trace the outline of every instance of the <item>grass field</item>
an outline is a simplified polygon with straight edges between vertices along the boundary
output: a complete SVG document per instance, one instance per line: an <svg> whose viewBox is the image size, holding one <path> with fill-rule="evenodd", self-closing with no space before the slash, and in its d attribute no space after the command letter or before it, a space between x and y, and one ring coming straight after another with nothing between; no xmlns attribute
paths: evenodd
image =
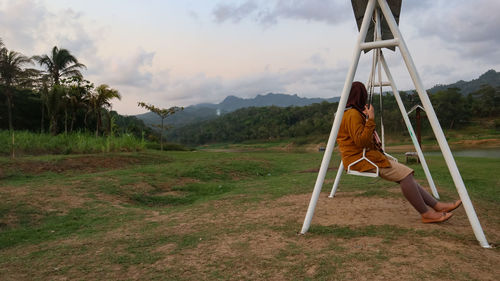
<svg viewBox="0 0 500 281"><path fill-rule="evenodd" d="M222 146L218 151L163 152L153 151L95 154L20 157L16 159L0 158L0 280L366 280L414 280L431 279L454 280L496 280L500 274L500 252L498 248L482 249L476 241L464 211L461 207L449 222L433 225L421 224L417 213L403 198L396 184L371 178L344 176L335 199L327 199L335 175L338 156L334 157L310 230L306 235L296 235L301 227L321 160L322 154L287 151L224 151ZM498 245L500 236L500 160L485 158L458 158L457 162L489 242ZM442 157L433 156L426 158L442 198L450 200L458 197ZM419 166L413 164L418 179L426 187L425 179Z"/></svg>

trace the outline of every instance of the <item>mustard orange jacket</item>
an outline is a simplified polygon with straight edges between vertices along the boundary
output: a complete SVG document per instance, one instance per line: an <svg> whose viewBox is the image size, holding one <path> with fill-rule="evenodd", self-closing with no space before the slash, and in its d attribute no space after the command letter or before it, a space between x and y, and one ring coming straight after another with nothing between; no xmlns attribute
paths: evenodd
<svg viewBox="0 0 500 281"><path fill-rule="evenodd" d="M366 157L376 164L379 167L389 167L391 166L384 154L375 148L373 137L373 133L376 125L373 119L365 120L365 117L355 109L347 109L344 113L337 137L337 141L345 169L347 170L348 165L362 157L363 148L367 148L366 153ZM363 172L375 168L370 163L364 160L352 166L350 169Z"/></svg>

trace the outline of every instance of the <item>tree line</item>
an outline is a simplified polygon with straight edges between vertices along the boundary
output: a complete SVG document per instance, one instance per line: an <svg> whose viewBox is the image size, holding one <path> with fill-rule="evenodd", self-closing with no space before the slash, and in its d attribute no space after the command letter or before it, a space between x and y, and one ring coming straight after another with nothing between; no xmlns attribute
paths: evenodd
<svg viewBox="0 0 500 281"><path fill-rule="evenodd" d="M306 137L326 135L330 132L335 113L339 104L326 102L300 107L256 107L244 108L222 116L213 120L192 124L170 130L167 134L167 140L193 145L222 142L241 142L249 140L267 140ZM496 129L500 129L500 87L493 87L489 85L483 85L479 90L466 96L460 93L459 89L451 88L429 95L433 106L443 129L458 129L470 123L473 118L487 118L495 120ZM382 112L385 132L393 135L404 136L408 134L398 106L394 97L387 93L382 96L383 111ZM399 92L407 111L420 102L417 93ZM379 127L381 111L378 104L379 96L373 98L376 114L376 120ZM431 131L429 122L422 122L423 133ZM409 119L416 123L412 114Z"/></svg>
<svg viewBox="0 0 500 281"><path fill-rule="evenodd" d="M122 98L118 90L111 88L108 84L95 85L83 77L81 70L86 68L69 50L55 46L48 54L38 55L29 57L19 52L8 49L0 38L0 100L4 101L0 106L0 129L7 129L12 133L15 129L19 129L44 132L49 132L53 135L72 132L76 130L91 132L97 136L118 133L132 133L139 136L144 131L152 135L152 130L146 127L142 121L134 117L128 117L122 116L111 110L111 100Z"/></svg>

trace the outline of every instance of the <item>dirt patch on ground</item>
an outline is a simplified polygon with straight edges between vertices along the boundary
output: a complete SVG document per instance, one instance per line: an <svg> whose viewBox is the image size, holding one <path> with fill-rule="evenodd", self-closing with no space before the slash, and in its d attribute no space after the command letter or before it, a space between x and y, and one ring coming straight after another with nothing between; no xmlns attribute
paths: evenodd
<svg viewBox="0 0 500 281"><path fill-rule="evenodd" d="M409 145L400 145L390 146L386 146L386 151L390 153L402 153L411 151L415 151L415 147L413 145L407 144ZM423 151L426 151L439 149L439 147L437 146L423 145L422 148Z"/></svg>
<svg viewBox="0 0 500 281"><path fill-rule="evenodd" d="M496 148L500 147L500 139L483 139L479 140L464 140L449 142L451 149L479 149ZM400 153L412 151L416 151L415 150L414 146L410 144L406 145L402 145L388 146L387 145L386 150L391 153ZM423 145L422 148L423 151L435 151L440 149L438 145Z"/></svg>
<svg viewBox="0 0 500 281"><path fill-rule="evenodd" d="M187 192L176 190L172 190L176 187L179 187L187 185L192 183L196 183L201 182L197 179L181 177L169 182L164 182L153 186L145 182L140 182L129 185L124 186L123 188L126 192L134 194L153 194L156 196L182 196L187 194Z"/></svg>
<svg viewBox="0 0 500 281"><path fill-rule="evenodd" d="M69 210L81 207L87 202L91 200L83 197L79 194L75 194L73 190L65 186L46 186L35 189L23 187L3 186L0 190L0 195L5 206L18 206L12 210L19 209L19 203L23 201L20 213L15 213L10 210L7 210L0 223L6 227L12 227L18 225L23 218L29 217L31 221L37 222L49 213L55 213L59 215L65 215ZM26 198L31 198L27 202Z"/></svg>
<svg viewBox="0 0 500 281"><path fill-rule="evenodd" d="M482 139L480 140L464 140L453 142L452 145L457 146L461 148L467 148L471 147L475 148L480 147L481 149L485 148L489 148L500 147L500 139Z"/></svg>
<svg viewBox="0 0 500 281"><path fill-rule="evenodd" d="M477 243L463 208L458 209L450 221L440 224L421 224L419 214L402 198L360 197L353 193L338 192L334 199L328 199L326 193L321 194L312 223L317 225L357 229L369 226L392 227L403 230L398 236L391 237L368 236L346 239L337 237L333 234L315 234L297 235L304 218L310 198L310 194L286 196L272 202L267 201L261 204L241 204L236 209L231 201L210 202L215 205L207 208L219 210L216 214L212 212L181 213L155 216L154 222L174 220L183 221L169 231L187 235L194 230L199 230L208 225L215 225L219 228L233 230L200 242L195 248L186 250L179 256L190 270L186 274L193 277L208 277L197 273L206 272L215 267L236 279L245 278L264 280L283 280L291 277L289 270L297 265L297 259L306 264L305 275L312 278L324 271L327 265L303 262L313 258L331 262L339 258L339 266L335 269L345 280L363 280L406 279L410 276L416 278L433 274L438 278L446 280L464 279L494 280L500 272L494 265L500 262L500 256L497 250L484 250ZM170 255L154 264L159 268L180 266L175 257ZM497 226L484 227L491 242L499 240ZM266 271L266 264L280 262L282 267L270 266ZM286 224L293 224L298 227L289 233ZM157 249L171 249L172 245L166 244ZM238 228L249 229L242 231L234 231ZM332 242L337 248L332 248ZM283 257L276 259L282 253ZM290 248L296 248L297 252Z"/></svg>
<svg viewBox="0 0 500 281"><path fill-rule="evenodd" d="M423 224L418 213L413 208L403 197L397 198L364 197L351 193L338 192L334 198L329 198L326 196L320 196L312 223L325 226L333 225L359 227L370 225L378 226L385 225L390 225L401 228L430 231L445 231L467 235L473 234L463 207L461 207L454 212L454 217L447 222L439 224ZM298 214L295 217L298 223L302 224L307 206L310 199L310 194L298 196L288 196L277 200L279 204L275 210L286 209L292 214ZM394 188L389 191L396 193L398 188Z"/></svg>
<svg viewBox="0 0 500 281"><path fill-rule="evenodd" d="M76 170L83 173L88 173L106 169L115 169L122 168L129 165L139 163L139 159L131 157L117 156L83 156L79 157L66 158L56 161L32 161L14 160L2 166L3 169L15 169L23 173L30 174L38 174L48 172L62 173L68 171L72 171Z"/></svg>
<svg viewBox="0 0 500 281"><path fill-rule="evenodd" d="M113 230L96 240L91 238L73 239L36 246L29 246L29 253L17 248L7 250L7 256L24 255L58 246L57 250L89 248L83 255L71 255L58 261L50 260L39 270L48 276L72 276L77 279L160 279L165 278L185 280L270 280L319 279L323 276L329 276L333 279L352 280L436 279L451 280L495 280L500 271L496 265L500 263L500 253L496 250L485 250L480 248L475 240L463 208L458 209L450 221L442 224L425 225L420 222L419 216L403 198L358 197L358 193L339 191L334 199L327 198L327 193L321 193L312 224L316 226L361 229L370 226L392 226L396 229L408 230L392 235L362 235L358 237L337 236L333 234L310 233L298 236L310 198L310 194L288 195L275 200L238 203L245 196L241 195L208 202L182 210L137 210L147 215L144 219ZM127 266L127 261L142 253L146 256L161 255L151 264L138 264ZM500 232L495 224L484 229L491 241L498 241ZM4 269L11 276L20 276L15 267ZM66 273L54 271L56 268L68 268ZM130 251L141 245L152 245L144 248L137 248L137 252ZM158 226L144 231L150 223ZM490 224L486 221L482 221L484 227Z"/></svg>

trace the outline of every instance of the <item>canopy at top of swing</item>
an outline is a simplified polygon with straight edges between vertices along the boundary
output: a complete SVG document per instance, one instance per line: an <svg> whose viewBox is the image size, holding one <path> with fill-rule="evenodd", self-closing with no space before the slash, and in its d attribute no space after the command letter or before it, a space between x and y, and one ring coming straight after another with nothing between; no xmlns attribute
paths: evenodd
<svg viewBox="0 0 500 281"><path fill-rule="evenodd" d="M366 8L369 0L351 0L352 5L354 14L358 27L358 31L360 30ZM386 0L397 23L399 24L399 20L402 0ZM394 38L392 33L389 28L388 24L383 15L381 15L381 28L382 40L386 40ZM370 20L370 25L364 42L370 42L374 41L374 22ZM394 51L396 49L393 47L389 48ZM370 50L365 50L366 53Z"/></svg>

